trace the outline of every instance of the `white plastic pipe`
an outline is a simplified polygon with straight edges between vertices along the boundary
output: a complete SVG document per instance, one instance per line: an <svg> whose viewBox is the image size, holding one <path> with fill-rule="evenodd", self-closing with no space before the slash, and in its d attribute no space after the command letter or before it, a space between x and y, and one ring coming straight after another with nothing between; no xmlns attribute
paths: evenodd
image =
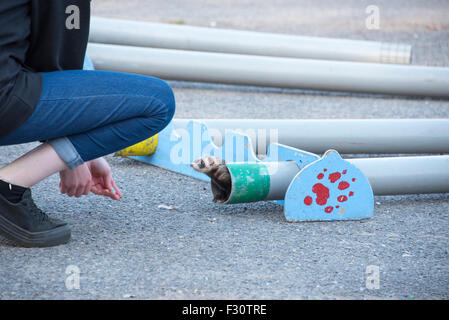
<svg viewBox="0 0 449 320"><path fill-rule="evenodd" d="M445 193L449 192L449 156L444 156L397 157L373 158L349 159L345 159L360 169L368 179L373 189L375 195L417 194L432 193Z"/></svg>
<svg viewBox="0 0 449 320"><path fill-rule="evenodd" d="M449 156L422 156L420 157L393 157L375 158L345 159L362 171L369 181L375 195L421 194L432 193L449 193ZM233 179L233 190L227 203L247 202L250 197L251 201L266 200L279 200L284 199L287 188L294 176L299 172L299 168L289 161L279 165L273 164L276 170L265 172L252 164L242 164L238 163L228 164ZM243 166L245 176L238 177L235 172L240 171L232 168ZM265 167L264 163L259 163L261 167ZM248 192L254 189L259 192ZM268 179L268 183L263 182ZM261 193L265 196L260 197Z"/></svg>
<svg viewBox="0 0 449 320"><path fill-rule="evenodd" d="M96 17L92 17L90 28L90 42L135 46L158 48L242 54L255 55L333 60L354 61L382 63L407 64L411 62L411 46L406 44L314 37L269 33L188 26L134 21Z"/></svg>
<svg viewBox="0 0 449 320"><path fill-rule="evenodd" d="M449 68L351 62L300 59L203 52L123 46L91 43L86 51L97 69L152 75L164 79L267 86L322 90L425 96L449 97Z"/></svg>
<svg viewBox="0 0 449 320"><path fill-rule="evenodd" d="M373 119L329 120L282 120L272 119L268 120L242 119L194 119L203 122L208 126L215 144L222 145L226 130L236 131L246 134L251 138L256 154L265 154L267 145L276 142L307 151L320 154L330 149L334 149L342 153L449 153L449 119ZM190 119L173 119L174 128L186 127Z"/></svg>

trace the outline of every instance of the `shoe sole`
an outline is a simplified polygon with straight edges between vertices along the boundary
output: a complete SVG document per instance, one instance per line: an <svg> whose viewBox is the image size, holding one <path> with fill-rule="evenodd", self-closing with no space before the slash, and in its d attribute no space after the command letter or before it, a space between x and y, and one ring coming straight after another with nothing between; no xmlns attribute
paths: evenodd
<svg viewBox="0 0 449 320"><path fill-rule="evenodd" d="M25 247L47 247L60 245L65 244L70 240L71 234L71 230L67 225L63 225L47 231L37 232L30 232L12 223L7 219L0 215L0 234L7 238L15 243Z"/></svg>

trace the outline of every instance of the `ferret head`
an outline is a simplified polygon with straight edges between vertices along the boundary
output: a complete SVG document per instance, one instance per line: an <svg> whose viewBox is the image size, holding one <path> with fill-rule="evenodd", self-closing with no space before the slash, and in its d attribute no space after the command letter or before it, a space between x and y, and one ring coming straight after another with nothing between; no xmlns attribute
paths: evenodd
<svg viewBox="0 0 449 320"><path fill-rule="evenodd" d="M207 172L215 168L216 168L217 165L222 164L222 160L215 157L209 156L205 157L203 157L196 160L189 165L196 171L201 172Z"/></svg>

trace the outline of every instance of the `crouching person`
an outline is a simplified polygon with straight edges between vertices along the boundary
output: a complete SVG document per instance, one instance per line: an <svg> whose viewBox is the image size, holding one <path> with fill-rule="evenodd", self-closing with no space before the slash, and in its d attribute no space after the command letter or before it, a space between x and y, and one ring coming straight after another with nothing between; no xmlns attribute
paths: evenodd
<svg viewBox="0 0 449 320"><path fill-rule="evenodd" d="M172 89L165 81L153 77L104 71L82 70L88 38L90 14L90 0L67 0L53 1L14 0L0 2L0 146L39 141L44 143L0 169L0 234L20 245L32 247L53 246L68 242L70 238L70 229L66 223L50 217L36 206L32 198L30 187L57 172L60 176L60 191L70 196L79 197L92 193L118 200L122 195L111 174L111 169L103 156L125 148L151 137L163 129L171 120L175 111L175 101Z"/></svg>

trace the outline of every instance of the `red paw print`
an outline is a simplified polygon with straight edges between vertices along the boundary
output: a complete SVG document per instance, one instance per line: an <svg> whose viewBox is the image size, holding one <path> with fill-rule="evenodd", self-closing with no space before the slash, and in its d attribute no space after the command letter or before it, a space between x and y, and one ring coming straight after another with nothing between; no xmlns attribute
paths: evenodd
<svg viewBox="0 0 449 320"><path fill-rule="evenodd" d="M315 194L315 203L320 206L326 205L330 196L329 188L325 186L327 180L323 180L326 174L324 173L319 173L316 178L324 183L319 182L314 184L311 192ZM338 181L345 175L347 174L347 170L343 170L342 172L335 172L328 174L328 179L330 184L336 183ZM354 195L354 191L349 191L348 195L344 194L340 194L336 195L336 200L342 203L348 200L348 198ZM346 190L350 187L350 183L342 179L338 184L338 190ZM312 205L314 200L312 196L306 196L304 199L304 204L308 206ZM327 213L331 213L334 208L333 206L328 206L323 209ZM354 182L357 180L353 177L350 181ZM339 209L339 205L334 206ZM322 171L326 172L327 168Z"/></svg>

